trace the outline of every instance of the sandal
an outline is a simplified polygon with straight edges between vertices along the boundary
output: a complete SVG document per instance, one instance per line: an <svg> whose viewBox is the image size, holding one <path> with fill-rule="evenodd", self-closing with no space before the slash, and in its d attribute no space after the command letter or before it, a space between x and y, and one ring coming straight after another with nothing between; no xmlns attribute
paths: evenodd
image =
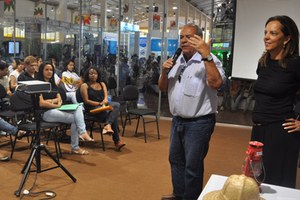
<svg viewBox="0 0 300 200"><path fill-rule="evenodd" d="M104 129L103 128L102 133L103 135L107 135L105 134L111 135L115 133L111 130L111 131Z"/></svg>
<svg viewBox="0 0 300 200"><path fill-rule="evenodd" d="M76 149L72 149L71 152L72 154L83 155L87 155L90 153L88 151L80 148Z"/></svg>
<svg viewBox="0 0 300 200"><path fill-rule="evenodd" d="M81 141L85 141L92 142L96 140L92 139L89 135L88 137L87 133L85 133L80 135L79 134L79 138ZM87 136L83 137L83 135L87 135Z"/></svg>
<svg viewBox="0 0 300 200"><path fill-rule="evenodd" d="M19 139L19 140L23 138L24 136L28 136L27 132L25 131L19 130L16 135L17 139Z"/></svg>
<svg viewBox="0 0 300 200"><path fill-rule="evenodd" d="M114 134L114 131L112 129L110 124L108 124L104 126L102 132L103 135L107 134L110 135Z"/></svg>

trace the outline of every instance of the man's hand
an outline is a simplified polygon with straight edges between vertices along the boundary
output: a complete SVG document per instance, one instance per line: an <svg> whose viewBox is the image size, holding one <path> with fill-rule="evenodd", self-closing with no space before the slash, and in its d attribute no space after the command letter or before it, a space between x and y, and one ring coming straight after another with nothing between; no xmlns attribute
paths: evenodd
<svg viewBox="0 0 300 200"><path fill-rule="evenodd" d="M163 69L162 67L163 71L165 71L166 72L170 70L173 66L173 60L174 59L170 58L164 62L163 65Z"/></svg>
<svg viewBox="0 0 300 200"><path fill-rule="evenodd" d="M208 43L204 43L206 42L200 37L201 36L195 35L194 36L188 39L189 44L194 48L200 53L202 57L207 57L210 53L210 48L211 42L212 40L210 39Z"/></svg>

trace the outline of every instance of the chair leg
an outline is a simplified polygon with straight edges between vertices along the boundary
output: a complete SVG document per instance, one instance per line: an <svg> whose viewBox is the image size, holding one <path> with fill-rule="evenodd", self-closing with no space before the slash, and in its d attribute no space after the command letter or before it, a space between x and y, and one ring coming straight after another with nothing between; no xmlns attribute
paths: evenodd
<svg viewBox="0 0 300 200"><path fill-rule="evenodd" d="M138 116L138 118L136 119L138 119L135 132L135 135L137 135L138 128L140 120L140 117L142 116Z"/></svg>
<svg viewBox="0 0 300 200"><path fill-rule="evenodd" d="M145 120L143 116L141 116L143 121L144 137L145 143L147 143L146 132L146 127Z"/></svg>
<svg viewBox="0 0 300 200"><path fill-rule="evenodd" d="M62 156L62 154L59 140L57 135L57 131L54 130L53 134L54 138L54 141L56 153L57 160L59 161L59 160Z"/></svg>
<svg viewBox="0 0 300 200"><path fill-rule="evenodd" d="M158 119L157 115L155 115L156 119L157 131L158 135L158 139L160 139L159 125Z"/></svg>
<svg viewBox="0 0 300 200"><path fill-rule="evenodd" d="M100 132L102 147L103 151L105 151L105 145L103 135L103 129L101 124L99 123Z"/></svg>
<svg viewBox="0 0 300 200"><path fill-rule="evenodd" d="M12 145L12 149L10 158L12 159L15 147L17 139L17 137L16 135Z"/></svg>
<svg viewBox="0 0 300 200"><path fill-rule="evenodd" d="M93 138L93 130L94 122L91 122L90 127L90 137Z"/></svg>
<svg viewBox="0 0 300 200"><path fill-rule="evenodd" d="M122 137L123 136L124 136L125 129L127 121L128 114L126 114L125 121L123 125Z"/></svg>

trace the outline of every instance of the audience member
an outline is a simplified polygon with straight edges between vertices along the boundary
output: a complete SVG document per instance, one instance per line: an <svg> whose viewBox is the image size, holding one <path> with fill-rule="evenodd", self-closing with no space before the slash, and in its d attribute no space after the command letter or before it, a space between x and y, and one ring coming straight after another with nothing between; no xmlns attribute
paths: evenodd
<svg viewBox="0 0 300 200"><path fill-rule="evenodd" d="M128 62L128 58L126 57L125 57L121 59L121 63L119 67L119 88L121 88L121 89L125 87L125 84L126 86L129 78L130 80L129 72L130 74L130 71L129 66L127 62Z"/></svg>
<svg viewBox="0 0 300 200"><path fill-rule="evenodd" d="M24 60L25 71L19 75L18 79L18 83L20 81L27 81L36 80L37 74L38 73L34 70L36 69L38 64L36 58L32 56L27 56Z"/></svg>
<svg viewBox="0 0 300 200"><path fill-rule="evenodd" d="M12 93L9 86L9 80L7 76L8 74L8 64L3 61L0 61L0 83L4 88L8 96L11 96L12 94Z"/></svg>
<svg viewBox="0 0 300 200"><path fill-rule="evenodd" d="M76 73L74 64L75 64L73 60L68 60L66 64L64 65L66 66L62 74L62 82L66 91L67 99L65 100L70 101L71 101L74 103L78 103L76 99L76 91L81 83L80 75L79 77L77 73Z"/></svg>
<svg viewBox="0 0 300 200"><path fill-rule="evenodd" d="M120 109L120 104L117 102L108 102L108 95L107 88L104 82L100 81L100 73L97 68L93 67L89 67L86 71L84 75L84 82L81 86L80 91L84 104L86 112L88 112L93 109L109 104L113 107L113 111L106 111L95 114L98 118L101 118L107 121L103 129L103 134L107 133L111 134L116 147L119 150L125 146L124 142L120 141L119 135L118 122L118 117Z"/></svg>
<svg viewBox="0 0 300 200"><path fill-rule="evenodd" d="M87 134L84 118L83 112L83 108L80 104L74 111L63 111L56 109L62 106L62 100L60 94L55 92L49 93L42 93L39 98L39 107L49 109L43 113L43 120L50 122L60 122L64 123L71 124L71 152L75 154L85 155L89 153L88 151L83 149L79 147L79 138L84 141L95 141ZM54 68L51 63L46 63L41 64L38 74L38 80L49 82L51 83L52 91L57 91L57 87L54 81Z"/></svg>
<svg viewBox="0 0 300 200"><path fill-rule="evenodd" d="M17 68L9 75L10 83L10 87L13 92L16 88L18 83L18 78L21 73L23 73L24 69L24 62L22 60L18 59L16 61Z"/></svg>

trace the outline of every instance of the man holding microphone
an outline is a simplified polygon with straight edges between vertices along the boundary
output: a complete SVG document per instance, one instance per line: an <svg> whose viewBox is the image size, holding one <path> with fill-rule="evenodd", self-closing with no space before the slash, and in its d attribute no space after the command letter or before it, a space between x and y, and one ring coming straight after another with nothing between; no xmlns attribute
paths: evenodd
<svg viewBox="0 0 300 200"><path fill-rule="evenodd" d="M202 31L197 25L191 24L187 24L183 28L180 34L180 45L182 52L177 60L169 59L163 63L163 68L159 80L159 87L161 91L167 91L168 95L170 111L173 116L171 130L170 140L169 159L171 167L173 190L173 194L161 197L164 200L168 199L185 200L196 200L202 191L204 166L204 159L208 151L209 143L212 132L213 133L216 120L215 115L217 108L217 91L221 86L225 77L221 62L215 56L210 53L210 42L206 43L202 38Z"/></svg>

